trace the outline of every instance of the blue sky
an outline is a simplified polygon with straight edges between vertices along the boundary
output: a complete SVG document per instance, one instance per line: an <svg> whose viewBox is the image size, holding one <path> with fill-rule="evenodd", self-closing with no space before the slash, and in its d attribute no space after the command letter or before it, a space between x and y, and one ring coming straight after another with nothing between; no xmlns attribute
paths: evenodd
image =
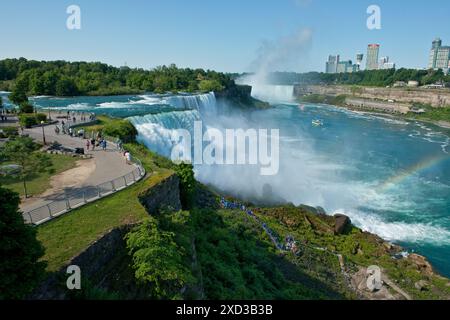
<svg viewBox="0 0 450 320"><path fill-rule="evenodd" d="M65 59L70 60L100 61L119 66L126 62L131 67L151 68L158 65L174 63L183 67L199 67L231 72L249 71L261 62L265 55L278 55L276 65L268 65L272 69L288 69L294 71L323 71L328 54L340 53L342 58L353 59L357 52L365 52L368 43L381 43L381 55L387 55L401 67L426 68L431 41L438 36L442 38L444 43L450 45L450 26L448 17L450 12L450 0L411 1L403 0L347 0L343 1L317 0L131 0L124 1L90 0L42 0L38 1L12 0L3 1L0 16L1 39L0 58L23 57L41 60ZM71 31L66 28L66 8L73 3L81 7L82 30ZM382 12L382 30L368 30L366 26L367 15L366 10L370 4L380 5ZM309 38L298 46L293 42L301 32L307 32Z"/></svg>

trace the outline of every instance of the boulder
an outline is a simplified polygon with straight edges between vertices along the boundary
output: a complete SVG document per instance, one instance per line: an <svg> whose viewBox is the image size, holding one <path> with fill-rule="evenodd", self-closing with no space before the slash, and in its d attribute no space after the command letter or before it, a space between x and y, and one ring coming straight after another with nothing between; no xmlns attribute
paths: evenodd
<svg viewBox="0 0 450 320"><path fill-rule="evenodd" d="M415 283L415 288L420 291L428 291L429 289L429 283L427 281L421 280Z"/></svg>
<svg viewBox="0 0 450 320"><path fill-rule="evenodd" d="M337 235L343 234L347 228L347 227L351 225L351 221L349 217L345 215L341 214L337 214L333 217L335 218L335 222L334 233Z"/></svg>
<svg viewBox="0 0 450 320"><path fill-rule="evenodd" d="M411 262L415 265L418 270L426 275L433 275L434 273L433 269L431 265L426 259L426 258L417 254L410 254L408 257Z"/></svg>

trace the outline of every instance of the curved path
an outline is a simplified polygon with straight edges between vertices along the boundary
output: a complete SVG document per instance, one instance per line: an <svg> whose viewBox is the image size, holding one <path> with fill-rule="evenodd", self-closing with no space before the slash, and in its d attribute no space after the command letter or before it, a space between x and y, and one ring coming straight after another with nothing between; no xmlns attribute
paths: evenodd
<svg viewBox="0 0 450 320"><path fill-rule="evenodd" d="M27 212L46 205L53 201L62 199L68 193L73 193L99 185L129 174L137 169L137 165L127 165L122 153L117 150L115 145L111 143L107 143L107 150L104 151L98 147L93 151L86 151L85 140L67 135L63 134L55 134L55 125L44 126L45 139L48 144L56 141L65 147L76 148L84 148L86 153L92 155L92 160L81 160L77 162L78 166L66 172L54 177L60 183L55 183L55 179L52 179L52 187L43 194L27 200L21 206L21 211ZM37 128L25 129L23 133L43 143L43 136L42 127L35 127ZM61 123L57 124L61 129ZM74 124L69 121L69 125ZM59 180L57 176L61 176Z"/></svg>

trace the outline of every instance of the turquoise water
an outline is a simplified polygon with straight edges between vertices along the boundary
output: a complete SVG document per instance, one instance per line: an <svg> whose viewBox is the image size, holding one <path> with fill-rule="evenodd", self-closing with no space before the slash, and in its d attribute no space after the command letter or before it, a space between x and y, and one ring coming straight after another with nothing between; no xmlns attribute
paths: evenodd
<svg viewBox="0 0 450 320"><path fill-rule="evenodd" d="M37 106L86 111L130 118L139 131L139 140L155 151L168 156L173 145L171 137L174 130L180 128L192 129L193 121L201 119L205 127L222 128L280 128L280 170L277 176L265 177L259 175L259 168L254 166L196 166L196 175L199 180L243 197L254 198L262 195L262 187L270 183L275 197L280 197L295 204L306 204L323 207L330 213L346 213L357 226L426 256L441 273L450 276L450 152L448 132L428 124L391 119L379 116L356 113L329 106L285 104L276 104L273 109L237 114L236 109L218 108L213 94L193 96L161 96L153 95L110 97L85 97L64 99L38 98L33 100ZM310 122L315 119L323 119L324 127L314 127Z"/></svg>

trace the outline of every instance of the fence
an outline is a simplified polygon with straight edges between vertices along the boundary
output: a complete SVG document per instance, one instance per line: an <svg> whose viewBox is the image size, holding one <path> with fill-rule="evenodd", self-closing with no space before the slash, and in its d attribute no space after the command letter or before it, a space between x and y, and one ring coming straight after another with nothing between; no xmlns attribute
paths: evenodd
<svg viewBox="0 0 450 320"><path fill-rule="evenodd" d="M32 210L23 214L23 216L26 222L31 224L38 225L64 214L72 210L80 207L86 204L102 198L124 189L142 179L146 175L145 170L140 161L141 160L135 158L133 161L137 167L129 173L123 176L95 186L87 186L78 191L57 196L55 200L41 207Z"/></svg>

